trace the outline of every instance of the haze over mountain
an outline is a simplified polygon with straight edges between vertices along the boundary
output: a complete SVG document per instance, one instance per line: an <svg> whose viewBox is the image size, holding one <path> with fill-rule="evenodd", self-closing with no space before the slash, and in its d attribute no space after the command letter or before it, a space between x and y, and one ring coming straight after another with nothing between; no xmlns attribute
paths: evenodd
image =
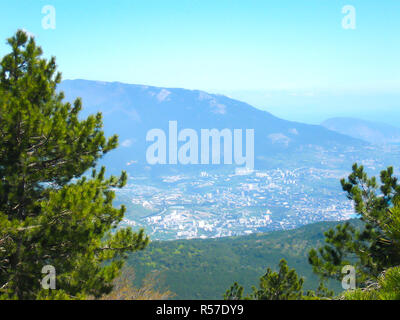
<svg viewBox="0 0 400 320"><path fill-rule="evenodd" d="M246 102L262 110L267 110L277 116L284 119L312 124L320 124L327 119L339 117L354 118L359 118L361 117L365 120L373 122L382 122L394 126L398 126L398 119L400 119L400 90L337 90L333 89L329 90L316 89L256 90L236 90L219 92L234 99ZM218 92L217 90L211 90L211 92Z"/></svg>
<svg viewBox="0 0 400 320"><path fill-rule="evenodd" d="M374 144L391 143L400 143L400 128L395 127L384 123L367 121L359 119L351 118L331 118L320 124L330 130L334 131L350 136L354 138L361 139Z"/></svg>
<svg viewBox="0 0 400 320"><path fill-rule="evenodd" d="M146 159L146 150L152 143L146 141L146 133L153 128L163 129L168 138L168 122L176 120L178 124L178 131L188 127L195 130L200 134L200 129L243 129L243 141L246 129L255 129L255 169L268 166L270 157L277 157L283 160L287 158L292 160L293 156L302 157L309 152L321 152L342 151L350 148L367 146L365 142L332 131L318 125L311 125L288 121L278 118L267 112L255 108L248 104L221 95L211 94L201 91L125 84L116 82L111 83L82 80L66 80L60 85L59 89L65 92L67 100L71 101L78 97L82 97L84 109L83 116L100 110L104 117L104 127L107 134L117 133L120 137L120 147L111 156L113 166L120 169L126 168L128 164L138 167L147 166Z"/></svg>

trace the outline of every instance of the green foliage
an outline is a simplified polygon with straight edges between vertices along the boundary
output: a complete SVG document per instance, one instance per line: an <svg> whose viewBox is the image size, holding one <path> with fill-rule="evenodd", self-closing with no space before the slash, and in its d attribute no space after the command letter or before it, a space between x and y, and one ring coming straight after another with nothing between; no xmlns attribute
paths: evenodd
<svg viewBox="0 0 400 320"><path fill-rule="evenodd" d="M344 265L355 265L357 272L357 286L363 286L369 280L376 279L385 269L400 265L400 239L399 234L400 222L398 205L400 198L400 187L397 178L393 176L393 168L382 171L380 176L381 184L379 185L375 177L369 178L365 172L363 167L356 164L353 167L353 172L349 175L348 180L343 179L341 183L344 191L346 191L349 199L353 200L356 211L365 225L360 231L347 223L325 232L326 244L317 250L313 249L309 253L309 261L316 273L320 275L322 279L331 278L339 279L342 277L341 270Z"/></svg>
<svg viewBox="0 0 400 320"><path fill-rule="evenodd" d="M304 281L304 279L299 277L294 269L289 269L286 261L282 259L279 264L279 271L275 272L269 268L267 270L264 276L260 278L259 288L253 287L253 293L244 298L250 300L292 300L301 299L303 295L302 289ZM227 300L239 300L243 298L243 288L236 283L226 293L224 297Z"/></svg>
<svg viewBox="0 0 400 320"><path fill-rule="evenodd" d="M227 291L224 295L224 300L243 300L244 298L243 296L244 288L241 286L236 282L227 290Z"/></svg>
<svg viewBox="0 0 400 320"><path fill-rule="evenodd" d="M364 289L362 288L344 293L342 298L349 300L400 300L400 266L388 268L379 276L376 282L368 282ZM391 238L395 247L397 246L400 239L399 235L400 225L400 203L398 199L393 199L394 207L390 209L389 208L387 221L382 226L382 230L386 235L390 235Z"/></svg>
<svg viewBox="0 0 400 320"><path fill-rule="evenodd" d="M63 102L64 95L55 91L61 80L61 74L56 72L55 57L48 60L41 58L42 49L21 30L8 40L12 52L0 61L0 297L5 298L32 299L61 298L81 299L87 295L98 297L111 291L113 279L118 276L128 252L143 249L149 242L143 231L136 233L129 229L114 230L124 215L125 207L113 208L114 193L111 188L122 188L125 184L128 176L124 172L118 177L105 178L105 169L93 170L91 178L84 176L88 169L95 167L97 160L118 145L117 135L106 139L102 130L102 117L100 113L83 120L78 119L83 105L78 98L73 105ZM56 268L58 291L43 291L41 287L42 267L50 264Z"/></svg>
<svg viewBox="0 0 400 320"><path fill-rule="evenodd" d="M342 295L342 299L351 300L400 300L400 267L396 267L394 268L390 268L387 270L379 277L377 282L371 284L366 288L348 291Z"/></svg>
<svg viewBox="0 0 400 320"><path fill-rule="evenodd" d="M292 268L296 269L298 275L304 278L304 290L310 290L318 287L319 279L312 271L312 267L307 263L307 254L310 249L322 245L324 240L323 233L339 223L336 222L321 222L292 230L280 231L236 237L231 237L212 239L200 239L169 241L154 241L144 251L138 252L130 256L128 263L134 267L136 275L136 285L139 286L141 281L153 270L159 270L165 278L165 284L172 292L176 293L176 299L221 299L225 291L236 281L244 287L244 295L251 293L251 287L259 281L260 276L264 274L267 267L274 268L283 257ZM326 286L340 293L340 282L330 281ZM360 224L357 219L351 222L356 226Z"/></svg>
<svg viewBox="0 0 400 320"><path fill-rule="evenodd" d="M253 287L253 292L250 297L254 300L292 300L299 299L303 296L302 290L304 279L299 277L294 269L289 269L286 261L282 259L279 264L279 272L274 272L268 267L266 274L260 278L259 290Z"/></svg>

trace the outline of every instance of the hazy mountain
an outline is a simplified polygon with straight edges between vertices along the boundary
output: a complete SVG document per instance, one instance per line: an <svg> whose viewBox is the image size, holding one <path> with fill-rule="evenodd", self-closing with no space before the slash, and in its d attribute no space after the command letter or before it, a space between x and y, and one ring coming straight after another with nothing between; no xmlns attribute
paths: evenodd
<svg viewBox="0 0 400 320"><path fill-rule="evenodd" d="M381 91L377 90L368 91L342 92L334 90L316 90L235 90L220 92L234 99L244 101L263 110L267 110L275 115L284 119L314 124L318 124L327 119L335 117L347 117L358 118L362 113L362 118L368 121L388 123L393 126L398 126L398 119L400 119L400 110L399 106L400 96L400 92Z"/></svg>
<svg viewBox="0 0 400 320"><path fill-rule="evenodd" d="M128 164L138 167L147 166L146 159L146 151L151 142L146 142L146 134L150 129L159 128L164 130L168 136L168 122L174 120L178 121L178 131L187 128L194 129L200 135L200 129L243 129L243 140L245 129L255 129L255 165L256 169L270 164L269 159L274 156L282 160L292 160L296 157L305 157L310 150L321 152L325 150L344 150L345 148L360 147L367 143L332 131L318 125L309 125L280 119L267 112L255 108L245 103L220 95L210 94L201 91L172 88L163 88L140 85L132 85L115 82L111 83L81 80L66 80L59 87L66 95L67 100L71 101L77 97L83 97L84 115L99 111L103 112L106 134L118 133L120 137L120 148L107 158L115 168L126 168Z"/></svg>
<svg viewBox="0 0 400 320"><path fill-rule="evenodd" d="M323 126L330 130L338 132L355 138L364 140L374 144L391 143L400 143L400 128L395 127L384 123L373 122L352 118L332 118L323 122L322 125Z"/></svg>

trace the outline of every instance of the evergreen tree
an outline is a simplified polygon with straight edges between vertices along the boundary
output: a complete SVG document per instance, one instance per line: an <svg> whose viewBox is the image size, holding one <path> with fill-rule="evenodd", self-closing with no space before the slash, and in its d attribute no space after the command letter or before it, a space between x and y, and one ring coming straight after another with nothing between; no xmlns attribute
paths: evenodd
<svg viewBox="0 0 400 320"><path fill-rule="evenodd" d="M394 267L388 269L379 276L376 282L369 284L367 287L354 290L350 290L343 293L339 298L343 300L400 300L400 267Z"/></svg>
<svg viewBox="0 0 400 320"><path fill-rule="evenodd" d="M379 185L375 177L369 178L363 167L355 164L347 180L342 179L341 183L344 190L355 205L355 209L364 225L360 231L349 223L338 225L336 229L332 229L325 233L326 239L326 244L317 250L313 249L309 254L309 261L315 271L323 280L330 278L340 280L343 276L341 272L343 266L352 265L357 268L357 286L363 286L369 281L376 280L379 275L388 268L400 265L400 249L399 216L395 214L397 210L396 205L400 200L400 187L397 178L393 176L393 168L382 171L380 176L381 184Z"/></svg>
<svg viewBox="0 0 400 320"><path fill-rule="evenodd" d="M242 287L236 283L228 290L224 296L225 300L240 300L244 299L249 300L293 300L302 299L303 295L302 289L304 281L303 278L299 278L295 270L289 268L286 261L282 259L279 264L279 271L275 272L269 268L267 270L265 274L260 279L259 288L254 287L252 288L253 292L247 297L243 298L243 287Z"/></svg>
<svg viewBox="0 0 400 320"><path fill-rule="evenodd" d="M118 276L128 252L143 249L149 241L142 231L135 233L130 229L115 229L124 216L125 207L114 208L112 204L115 195L112 189L124 187L127 179L125 171L118 177L105 177L104 167L97 171L93 169L91 177L84 176L88 169L95 167L97 162L103 155L117 147L117 136L106 139L102 130L102 115L98 113L83 120L78 119L82 107L81 100L77 99L73 104L63 102L64 95L55 90L61 79L61 74L56 72L55 57L48 60L42 58L42 49L21 30L8 40L12 51L0 61L0 294L2 298L32 299L41 298L83 298L88 295L98 297L111 292L113 279ZM42 268L47 265L55 266L57 291L42 290Z"/></svg>
<svg viewBox="0 0 400 320"><path fill-rule="evenodd" d="M224 300L243 300L244 297L243 296L244 288L241 286L236 282L226 291L226 292L224 295Z"/></svg>
<svg viewBox="0 0 400 320"><path fill-rule="evenodd" d="M376 281L368 282L363 288L359 288L355 290L348 291L341 295L340 298L348 300L400 300L400 266L392 267L387 269L380 274ZM400 201L395 199L393 208L389 210L390 219L382 226L383 231L398 245L400 241Z"/></svg>

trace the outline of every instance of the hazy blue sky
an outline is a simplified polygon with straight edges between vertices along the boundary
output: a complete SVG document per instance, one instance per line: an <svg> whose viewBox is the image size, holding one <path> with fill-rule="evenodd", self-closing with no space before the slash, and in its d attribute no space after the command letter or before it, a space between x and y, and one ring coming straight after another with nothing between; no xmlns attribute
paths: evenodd
<svg viewBox="0 0 400 320"><path fill-rule="evenodd" d="M332 94L400 93L400 1L394 0L289 0L139 0L112 1L96 0L17 0L9 1L1 0L0 39L0 56L9 51L3 42L19 28L23 28L34 34L47 55L55 55L65 80L78 78L208 90L223 92L254 91L285 90L291 93L309 96L327 90ZM346 5L353 5L356 10L356 30L342 29L342 8ZM42 28L42 7L49 4L56 8L56 28L47 30Z"/></svg>

